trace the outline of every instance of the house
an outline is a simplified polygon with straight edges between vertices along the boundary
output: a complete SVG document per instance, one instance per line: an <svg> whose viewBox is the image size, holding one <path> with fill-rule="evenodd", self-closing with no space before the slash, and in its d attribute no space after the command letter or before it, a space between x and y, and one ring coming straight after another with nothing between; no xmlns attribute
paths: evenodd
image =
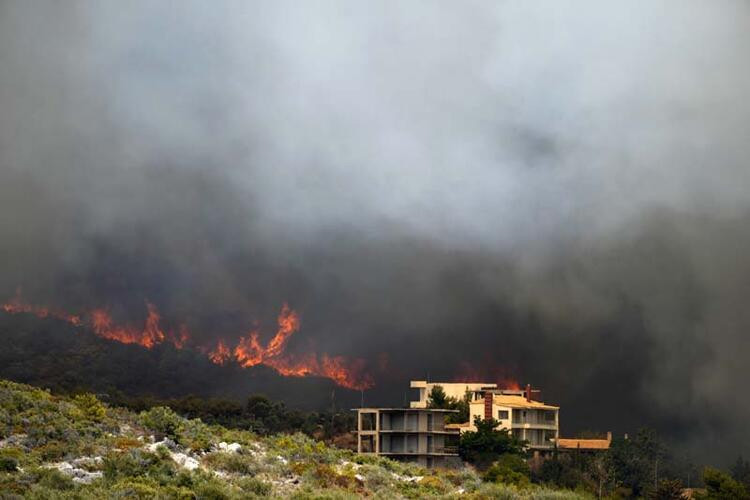
<svg viewBox="0 0 750 500"><path fill-rule="evenodd" d="M371 453L399 460L415 462L427 467L438 466L448 466L458 461L458 447L459 431L445 427L445 417L455 410L411 408L357 408L357 449L358 453Z"/></svg>
<svg viewBox="0 0 750 500"><path fill-rule="evenodd" d="M427 408L428 399L431 392L434 387L439 386L443 389L447 397L451 397L461 401L465 396L466 392L474 393L486 389L497 389L497 384L493 383L473 382L434 382L430 383L422 380L411 380L409 386L413 389L418 389L418 400L410 402L410 408Z"/></svg>
<svg viewBox="0 0 750 500"><path fill-rule="evenodd" d="M504 394L500 391L486 390L481 399L475 397L470 403L469 423L460 425L459 431L476 430L474 423L476 416L485 419L494 418L500 422L499 428L508 429L514 437L527 441L529 450L536 451L544 451L554 449L556 441L559 437L559 407L532 400L528 389L525 396L513 394Z"/></svg>

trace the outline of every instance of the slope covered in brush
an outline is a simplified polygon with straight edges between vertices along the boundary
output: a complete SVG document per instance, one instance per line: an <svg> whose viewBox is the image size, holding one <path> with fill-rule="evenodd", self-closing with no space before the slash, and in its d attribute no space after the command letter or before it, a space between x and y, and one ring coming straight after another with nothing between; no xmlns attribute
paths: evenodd
<svg viewBox="0 0 750 500"><path fill-rule="evenodd" d="M26 385L0 380L0 493L3 497L54 498L222 498L283 497L306 498L355 498L365 496L389 498L457 497L466 498L578 498L576 494L535 487L523 490L496 484L485 484L472 469L448 470L429 470L380 458L358 456L350 451L328 447L301 434L261 437L246 431L231 430L180 417L168 408L157 407L138 414L119 408L108 407L92 395L84 394L70 398L53 396L49 392Z"/></svg>

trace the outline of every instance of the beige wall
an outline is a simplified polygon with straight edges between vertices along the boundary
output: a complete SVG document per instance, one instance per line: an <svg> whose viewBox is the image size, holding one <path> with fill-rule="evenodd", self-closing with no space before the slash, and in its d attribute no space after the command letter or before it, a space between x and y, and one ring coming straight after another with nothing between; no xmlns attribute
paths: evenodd
<svg viewBox="0 0 750 500"><path fill-rule="evenodd" d="M427 399L434 386L441 386L448 397L452 397L458 399L462 399L467 391L473 391L488 387L495 388L498 386L493 383L484 383L480 382L468 383L435 382L431 383L424 381L411 381L410 386L419 390L418 401L411 401L410 406L413 408L427 408Z"/></svg>
<svg viewBox="0 0 750 500"><path fill-rule="evenodd" d="M519 438L531 441L544 441L545 432L551 432L555 439L559 438L559 410L515 409L495 404L493 404L493 418L500 420L500 427L513 431ZM476 431L476 427L473 422L476 416L484 419L484 404L470 404L470 423L469 427L460 429L464 432L468 430ZM508 419L498 419L498 411L508 411ZM554 412L554 420L549 421L544 418L544 412ZM526 413L526 419L522 418L524 410ZM547 444L541 444L543 448ZM533 442L531 448L535 447Z"/></svg>

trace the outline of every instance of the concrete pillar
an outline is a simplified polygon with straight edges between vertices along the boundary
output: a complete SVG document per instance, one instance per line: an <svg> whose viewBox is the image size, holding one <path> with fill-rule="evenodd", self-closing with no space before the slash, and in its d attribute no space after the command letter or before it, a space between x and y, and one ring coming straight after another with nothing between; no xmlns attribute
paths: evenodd
<svg viewBox="0 0 750 500"><path fill-rule="evenodd" d="M358 438L357 445L357 452L360 453L362 452L362 415L361 411L358 411L357 420L357 428L358 432L357 434Z"/></svg>
<svg viewBox="0 0 750 500"><path fill-rule="evenodd" d="M376 410L375 415L375 441L374 445L375 453L378 454L380 453L380 412Z"/></svg>

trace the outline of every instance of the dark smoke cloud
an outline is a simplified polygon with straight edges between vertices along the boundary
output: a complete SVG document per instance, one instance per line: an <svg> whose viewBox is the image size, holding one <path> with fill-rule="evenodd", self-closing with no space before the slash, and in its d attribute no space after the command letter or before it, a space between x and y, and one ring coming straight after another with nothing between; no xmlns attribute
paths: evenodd
<svg viewBox="0 0 750 500"><path fill-rule="evenodd" d="M630 431L643 424L655 425L685 447L717 459L748 450L749 404L744 396L749 358L750 172L748 165L750 13L746 2L598 2L427 4L326 2L304 5L282 2L74 3L5 1L0 8L0 290L9 297L20 285L28 298L73 309L109 304L121 318L142 318L144 299L156 302L167 318L184 318L205 339L239 334L255 319L270 326L282 302L288 301L303 314L303 327L290 348L367 357L379 381L373 399L400 404L405 379L454 377L465 363L490 377L510 376L544 387L546 399L561 403L564 433L590 428Z"/></svg>

